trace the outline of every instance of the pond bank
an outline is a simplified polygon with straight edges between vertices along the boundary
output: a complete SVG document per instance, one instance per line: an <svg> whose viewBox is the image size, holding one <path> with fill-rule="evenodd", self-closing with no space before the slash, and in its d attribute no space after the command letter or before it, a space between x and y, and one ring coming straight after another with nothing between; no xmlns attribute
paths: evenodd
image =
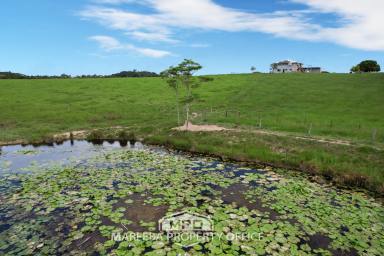
<svg viewBox="0 0 384 256"><path fill-rule="evenodd" d="M213 134L200 132L195 134L189 134L185 132L178 132L154 134L148 134L142 133L138 135L130 131L133 129L127 127L117 126L104 129L84 130L69 132L48 136L38 141L30 143L26 141L19 140L12 142L0 142L0 146L21 144L26 145L30 144L35 145L41 145L46 144L50 145L67 140L80 140L87 139L94 142L106 140L110 140L133 141L138 140L148 144L162 146L191 153L204 155L218 157L225 161L229 161L244 162L250 165L288 169L298 171L309 174L313 180L320 182L330 182L336 186L365 189L379 197L384 197L384 184L377 180L377 175L372 174L368 175L360 173L360 167L356 165L355 170L347 169L343 167L343 171L338 171L339 165L343 166L343 163L338 164L337 161L346 161L343 159L332 159L335 163L335 168L326 163L314 164L311 159L304 155L305 159L297 159L296 155L298 150L306 150L297 147L307 147L307 150L315 150L312 157L316 160L318 156L324 157L323 150L328 151L330 147L337 148L333 153L335 158L344 151L350 151L350 154L356 155L358 159L372 157L368 156L363 156L368 149L358 148L347 150L348 146L338 145L328 145L322 146L314 145L312 141L298 142L290 142L289 145L293 150L276 146L272 145L272 150L275 155L271 155L262 148L261 155L247 154L245 147L254 148L260 147L258 140L253 144L249 144L240 148L231 140L236 140L231 136L237 136L240 143L243 139L245 134L245 138L251 142L255 137L245 133L225 131ZM212 141L212 137L217 140L219 136L222 141L222 145L217 146L215 141ZM263 140L276 135L257 136ZM280 143L272 138L272 143ZM376 168L373 163L366 163L374 165L368 168ZM384 156L383 151L377 151L381 154ZM228 137L227 141L222 139Z"/></svg>

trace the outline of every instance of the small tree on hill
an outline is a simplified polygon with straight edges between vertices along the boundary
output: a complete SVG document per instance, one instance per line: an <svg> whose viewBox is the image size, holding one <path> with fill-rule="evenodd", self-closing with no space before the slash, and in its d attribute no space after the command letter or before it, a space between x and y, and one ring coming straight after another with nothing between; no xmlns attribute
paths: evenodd
<svg viewBox="0 0 384 256"><path fill-rule="evenodd" d="M256 67L252 66L251 69L252 74L253 73L256 72Z"/></svg>
<svg viewBox="0 0 384 256"><path fill-rule="evenodd" d="M197 88L200 84L200 80L198 80L193 77L194 73L195 73L203 67L199 64L191 60L185 59L183 62L178 65L178 68L180 72L181 76L181 82L185 87L187 91L186 95L184 100L186 109L186 128L188 129L189 122L190 116L190 106L191 104L194 100L194 96L192 93L192 88Z"/></svg>
<svg viewBox="0 0 384 256"><path fill-rule="evenodd" d="M197 87L203 82L207 82L212 80L211 78L201 77L196 77L193 75L203 67L198 63L192 60L186 59L175 67L172 66L160 74L166 79L169 86L175 89L176 93L177 103L178 119L179 121L179 112L178 108L179 100L178 86L180 85L184 86L186 90L186 94L184 98L185 107L186 111L186 126L188 130L188 128L190 117L190 107L193 101L195 100L196 96L192 94L192 89Z"/></svg>
<svg viewBox="0 0 384 256"><path fill-rule="evenodd" d="M180 75L177 68L172 66L171 67L164 71L160 73L161 77L166 80L168 84L171 88L175 90L176 98L176 105L177 115L178 125L180 125L180 120L179 101L179 87Z"/></svg>

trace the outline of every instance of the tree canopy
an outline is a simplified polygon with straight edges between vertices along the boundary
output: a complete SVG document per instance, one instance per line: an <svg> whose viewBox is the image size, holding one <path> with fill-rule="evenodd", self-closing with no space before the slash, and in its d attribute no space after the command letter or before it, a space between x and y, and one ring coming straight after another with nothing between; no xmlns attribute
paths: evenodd
<svg viewBox="0 0 384 256"><path fill-rule="evenodd" d="M367 60L360 62L358 65L354 66L351 68L351 72L357 73L358 72L379 72L381 69L380 65L374 60Z"/></svg>
<svg viewBox="0 0 384 256"><path fill-rule="evenodd" d="M184 85L186 94L183 100L184 105L185 103L186 117L186 125L188 129L190 115L190 106L197 96L192 93L192 88L198 87L201 83L206 82L212 81L212 78L208 77L196 77L192 76L199 70L203 67L198 63L190 59L186 59L176 66L170 66L166 71L161 72L161 76L166 80L169 86L175 90L176 94L176 106L178 118L178 122L180 122L179 103L179 85Z"/></svg>
<svg viewBox="0 0 384 256"><path fill-rule="evenodd" d="M114 74L113 74L109 77L157 77L158 75L157 73L146 71L140 71L135 70L131 71L124 71Z"/></svg>

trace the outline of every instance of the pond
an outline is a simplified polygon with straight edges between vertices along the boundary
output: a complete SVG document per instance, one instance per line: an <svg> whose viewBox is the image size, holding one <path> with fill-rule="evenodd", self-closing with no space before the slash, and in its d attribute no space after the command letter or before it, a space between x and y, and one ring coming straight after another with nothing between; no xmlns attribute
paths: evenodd
<svg viewBox="0 0 384 256"><path fill-rule="evenodd" d="M339 189L330 185L311 182L306 176L285 170L266 168L260 169L235 163L223 162L213 158L186 154L159 147L145 146L138 142L106 142L68 141L59 145L39 146L7 146L0 149L0 255L236 255L384 255L384 208L382 203L362 192ZM193 226L194 230L188 230L189 225L198 221L210 223L210 230L203 230L201 226ZM164 220L170 220L178 230L165 230ZM181 219L182 226L174 224Z"/></svg>

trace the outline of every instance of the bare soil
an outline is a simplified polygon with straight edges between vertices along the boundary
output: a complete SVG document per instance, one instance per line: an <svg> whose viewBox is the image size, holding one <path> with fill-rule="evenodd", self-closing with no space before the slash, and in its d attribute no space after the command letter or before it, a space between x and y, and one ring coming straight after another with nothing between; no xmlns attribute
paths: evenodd
<svg viewBox="0 0 384 256"><path fill-rule="evenodd" d="M190 121L188 124L186 123L182 126L171 129L173 130L182 131L201 132L207 132L222 131L231 130L229 129L215 125L193 125Z"/></svg>

